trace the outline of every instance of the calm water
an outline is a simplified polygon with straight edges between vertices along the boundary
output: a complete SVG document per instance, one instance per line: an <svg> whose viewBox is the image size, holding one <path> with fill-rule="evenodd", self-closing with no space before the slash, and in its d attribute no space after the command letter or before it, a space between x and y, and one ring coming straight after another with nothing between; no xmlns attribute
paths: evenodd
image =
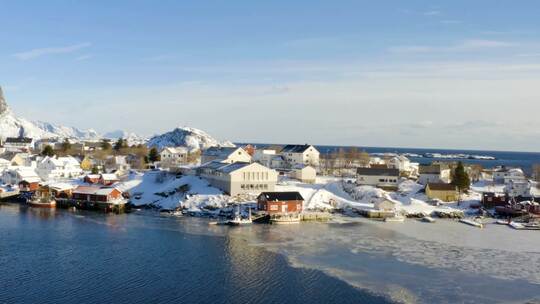
<svg viewBox="0 0 540 304"><path fill-rule="evenodd" d="M353 287L320 271L291 267L282 255L270 252L256 246L248 246L242 236L231 237L221 229L212 232L204 220L189 218L163 218L150 213L121 215L117 216L92 213L34 209L12 204L0 205L0 303L332 303L388 303L384 299Z"/></svg>

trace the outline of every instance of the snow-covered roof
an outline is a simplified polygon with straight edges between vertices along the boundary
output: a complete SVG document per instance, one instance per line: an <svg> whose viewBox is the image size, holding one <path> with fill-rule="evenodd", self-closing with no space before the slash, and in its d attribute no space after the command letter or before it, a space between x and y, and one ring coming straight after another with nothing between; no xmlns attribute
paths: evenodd
<svg viewBox="0 0 540 304"><path fill-rule="evenodd" d="M306 144L304 145L287 145L282 149L281 153L302 153L304 152L311 147L313 146L311 145Z"/></svg>
<svg viewBox="0 0 540 304"><path fill-rule="evenodd" d="M208 156L225 159L226 158L233 153L238 149L242 149L241 148L235 147L210 147L210 148L204 151L203 154L204 156Z"/></svg>
<svg viewBox="0 0 540 304"><path fill-rule="evenodd" d="M252 164L251 163L243 162L234 162L236 163L229 164L218 169L218 171L225 173L230 173L248 166Z"/></svg>
<svg viewBox="0 0 540 304"><path fill-rule="evenodd" d="M118 180L118 176L117 178L116 174L101 174L100 178L104 180L110 180L108 181L114 180Z"/></svg>
<svg viewBox="0 0 540 304"><path fill-rule="evenodd" d="M161 152L167 152L173 154L187 154L189 150L185 147L167 147Z"/></svg>

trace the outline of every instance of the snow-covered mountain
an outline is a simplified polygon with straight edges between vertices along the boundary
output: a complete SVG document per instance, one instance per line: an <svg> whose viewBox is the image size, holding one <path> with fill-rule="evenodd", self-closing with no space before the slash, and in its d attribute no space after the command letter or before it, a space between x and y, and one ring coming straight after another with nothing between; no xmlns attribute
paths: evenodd
<svg viewBox="0 0 540 304"><path fill-rule="evenodd" d="M229 147L234 147L235 145L229 141L221 142L212 137L204 131L198 129L187 127L178 127L172 131L152 137L147 144L150 147L155 147L159 149L166 147L177 147L182 146L187 148L191 151L200 150L204 150L214 146Z"/></svg>
<svg viewBox="0 0 540 304"><path fill-rule="evenodd" d="M124 131L126 130L116 130L109 132L105 133L102 137L107 139L116 140L120 138L127 140L128 145L132 145L143 144L147 141L147 139L135 133Z"/></svg>
<svg viewBox="0 0 540 304"><path fill-rule="evenodd" d="M65 138L88 139L96 139L100 137L98 133L93 130L81 130L76 128L61 126L49 123L38 121L29 121L22 118L16 117L9 107L5 99L2 89L0 88L0 137L5 139L7 137L17 137L21 136L30 137L35 139L50 138Z"/></svg>

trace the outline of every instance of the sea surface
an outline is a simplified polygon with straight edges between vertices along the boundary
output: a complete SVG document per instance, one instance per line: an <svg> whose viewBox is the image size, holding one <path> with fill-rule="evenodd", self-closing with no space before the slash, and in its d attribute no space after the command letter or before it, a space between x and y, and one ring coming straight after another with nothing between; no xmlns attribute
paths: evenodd
<svg viewBox="0 0 540 304"><path fill-rule="evenodd" d="M225 233L209 233L207 220L188 218L164 218L155 213L112 215L76 211L35 209L15 204L0 205L0 303L227 303L388 303L388 300L353 287L318 270L291 267L284 256L256 247L247 245L244 239L230 236Z"/></svg>
<svg viewBox="0 0 540 304"><path fill-rule="evenodd" d="M415 220L392 224L339 216L331 223L304 223L297 225L253 225L242 227L211 226L205 218L159 216L155 211L140 211L128 214L112 215L80 211L34 209L16 204L2 204L0 208L0 303L540 303L540 231L516 231L504 226L492 224L480 229L454 222L441 220L434 224L421 223Z"/></svg>

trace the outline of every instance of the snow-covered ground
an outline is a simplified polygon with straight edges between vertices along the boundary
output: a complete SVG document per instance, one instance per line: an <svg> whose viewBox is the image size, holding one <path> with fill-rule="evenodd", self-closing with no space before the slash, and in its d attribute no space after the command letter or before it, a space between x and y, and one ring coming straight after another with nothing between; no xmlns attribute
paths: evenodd
<svg viewBox="0 0 540 304"><path fill-rule="evenodd" d="M446 203L441 206L433 206L427 203L427 198L422 191L423 187L415 182L406 180L402 182L397 192L389 192L370 186L357 186L353 183L332 177L318 177L316 183L310 184L287 178L281 178L274 191L298 191L304 198L304 210L309 211L330 211L335 209L346 210L372 209L377 201L388 199L395 203L396 210L405 214L430 214L436 211L445 212L451 212L465 208L469 204ZM221 191L209 185L207 181L195 176L183 176L179 177L162 171L149 171L143 174L132 174L128 181L118 184L120 190L130 192L134 205L150 205L169 210L181 207L190 210L225 208L231 202L253 203L257 194L240 199L233 199ZM471 192L466 199L472 201L479 199L479 193Z"/></svg>

